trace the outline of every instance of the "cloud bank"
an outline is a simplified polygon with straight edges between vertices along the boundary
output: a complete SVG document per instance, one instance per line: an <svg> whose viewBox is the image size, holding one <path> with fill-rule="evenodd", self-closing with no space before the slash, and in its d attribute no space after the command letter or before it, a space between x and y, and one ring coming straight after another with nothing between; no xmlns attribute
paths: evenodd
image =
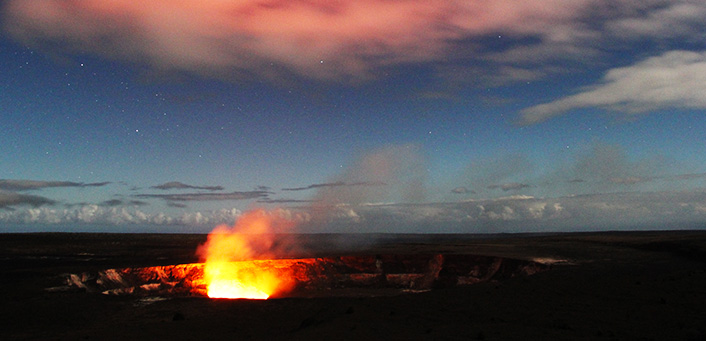
<svg viewBox="0 0 706 341"><path fill-rule="evenodd" d="M682 229L703 228L706 220L706 193L702 191L692 192L628 192L546 198L519 195L494 199L474 200L453 203L403 204L338 206L326 222L305 221L302 228L317 232L374 232L423 233L486 233L561 232L604 230L659 229Z"/></svg>
<svg viewBox="0 0 706 341"><path fill-rule="evenodd" d="M560 232L602 230L657 229L680 229L703 228L706 220L706 191L682 192L660 192L627 192L545 198L521 195L490 199L442 203L338 205L330 208L325 220L313 216L311 211L304 207L277 208L272 213L297 223L299 232L351 233L372 232L405 233L479 233ZM24 210L0 210L0 222L7 224L85 224L113 226L113 232L134 225L150 225L154 231L165 231L177 226L190 226L194 232L207 232L217 224L232 224L243 212L236 209L226 209L190 212L175 216L169 216L162 213L147 213L136 207L119 207L86 204L64 209L37 207Z"/></svg>
<svg viewBox="0 0 706 341"><path fill-rule="evenodd" d="M524 182L515 182L506 180L528 175L517 170L532 170L532 164L521 155L513 155L495 160L486 160L484 167L475 163L459 181L467 184L469 179L481 179L476 183L481 191L490 188L496 193L511 192L511 196L470 199L481 195L464 186L448 188L443 193L453 192L456 199L451 201L427 201L426 165L418 147L411 145L398 145L378 149L365 154L329 182L292 189L298 191L314 189L311 199L271 199L273 192L264 187L254 191L218 193L138 194L132 198L165 200L173 213L149 211L146 202L132 199L115 198L95 204L85 203L59 206L50 199L0 189L0 223L10 226L14 224L66 224L70 226L112 226L113 231L128 230L133 226L149 226L150 231L173 230L186 225L191 232L206 232L218 224L232 224L243 212L237 209L201 210L181 210L189 201L211 201L254 200L263 205L276 205L275 213L298 224L300 232L348 233L352 232L429 233L475 233L573 231L596 230L702 228L706 222L706 193L703 188L705 173L659 173L669 170L663 159L653 158L635 160L628 158L620 147L600 144L553 173ZM20 180L4 182L18 188L41 188L62 183ZM682 181L688 190L661 190L653 184ZM542 196L532 193L548 188L555 196ZM556 186L563 186L564 190L557 190Z"/></svg>
<svg viewBox="0 0 706 341"><path fill-rule="evenodd" d="M176 216L172 216L161 213L149 213L135 207L119 207L107 205L86 204L64 209L44 207L39 207L22 210L0 211L0 222L8 224L88 224L114 226L113 231L118 232L127 225L152 225L156 228L180 225L191 226L202 229L202 232L207 232L214 226L218 224L232 224L242 212L236 209L225 209L200 212L189 212Z"/></svg>

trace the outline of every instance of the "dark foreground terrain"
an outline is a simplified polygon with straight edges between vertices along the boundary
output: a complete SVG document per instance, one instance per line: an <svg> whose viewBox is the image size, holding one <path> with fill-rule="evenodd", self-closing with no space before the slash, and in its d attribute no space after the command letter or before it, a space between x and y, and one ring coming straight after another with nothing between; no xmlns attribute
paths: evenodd
<svg viewBox="0 0 706 341"><path fill-rule="evenodd" d="M451 235L381 235L352 237L337 235L298 236L309 251L307 256L390 253L407 254L429 253L472 254L541 261L551 265L550 270L527 276L460 287L441 288L421 293L374 297L344 297L286 298L267 300L213 300L201 297L144 298L132 296L111 296L77 290L45 290L64 285L65 274L113 268L164 265L197 262L194 251L206 238L202 235L67 234L0 234L0 339L106 340L113 339L219 340L224 339L396 339L400 340L419 339L507 340L512 339L706 340L706 231L685 232L651 232L489 236ZM346 248L335 247L345 241Z"/></svg>

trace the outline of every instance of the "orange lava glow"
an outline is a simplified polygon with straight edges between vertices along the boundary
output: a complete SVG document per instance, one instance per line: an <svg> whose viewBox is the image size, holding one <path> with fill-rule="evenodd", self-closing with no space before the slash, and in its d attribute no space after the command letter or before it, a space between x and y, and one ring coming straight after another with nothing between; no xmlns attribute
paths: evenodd
<svg viewBox="0 0 706 341"><path fill-rule="evenodd" d="M206 285L207 295L212 298L227 298L266 299L275 294L288 291L292 287L291 272L286 266L276 266L277 262L269 261L257 261L264 258L274 258L273 247L275 241L274 232L281 232L282 229L292 227L291 223L269 212L262 210L255 210L243 214L233 227L222 225L217 227L209 234L207 242L199 248L198 252L204 260L204 281Z"/></svg>
<svg viewBox="0 0 706 341"><path fill-rule="evenodd" d="M207 295L212 298L235 298L266 299L277 290L281 283L278 274L273 272L264 270L259 268L255 265L248 261L240 262L207 262L205 268L205 276L207 283Z"/></svg>

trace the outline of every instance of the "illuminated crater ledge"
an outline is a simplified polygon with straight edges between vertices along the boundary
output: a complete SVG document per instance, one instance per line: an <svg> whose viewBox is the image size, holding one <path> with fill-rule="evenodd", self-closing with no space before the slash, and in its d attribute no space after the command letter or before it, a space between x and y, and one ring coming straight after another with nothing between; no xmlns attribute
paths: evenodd
<svg viewBox="0 0 706 341"><path fill-rule="evenodd" d="M547 270L550 266L545 262L532 261L495 257L459 254L408 255L404 254L384 254L380 255L347 256L314 258L253 260L229 263L228 271L241 271L240 277L254 282L252 271L263 272L278 279L283 285L258 297L242 296L229 298L259 298L341 296L368 296L391 295L407 292L424 291L442 287L468 285L491 280L500 280L518 276L526 276ZM67 274L66 282L69 287L104 294L150 296L180 296L227 297L210 293L204 277L204 263L183 264L137 268L109 269L95 273ZM235 283L239 286L249 284Z"/></svg>

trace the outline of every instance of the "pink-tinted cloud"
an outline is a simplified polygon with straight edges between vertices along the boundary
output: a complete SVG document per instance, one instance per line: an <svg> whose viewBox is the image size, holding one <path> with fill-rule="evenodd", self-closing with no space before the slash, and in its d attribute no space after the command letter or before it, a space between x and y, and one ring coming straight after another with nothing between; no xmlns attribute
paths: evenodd
<svg viewBox="0 0 706 341"><path fill-rule="evenodd" d="M450 46L464 39L496 32L521 36L535 36L544 41L559 42L570 41L583 32L574 19L597 0L507 0L485 1L450 0L352 0L204 0L200 1L168 0L133 1L103 0L48 0L38 1L12 0L5 3L5 30L25 44L38 45L48 42L80 51L88 51L116 58L126 58L148 63L160 68L182 70L210 75L233 74L275 77L290 73L318 79L365 78L371 76L377 68L395 64L442 60L446 57ZM465 53L471 56L474 52L467 47Z"/></svg>

